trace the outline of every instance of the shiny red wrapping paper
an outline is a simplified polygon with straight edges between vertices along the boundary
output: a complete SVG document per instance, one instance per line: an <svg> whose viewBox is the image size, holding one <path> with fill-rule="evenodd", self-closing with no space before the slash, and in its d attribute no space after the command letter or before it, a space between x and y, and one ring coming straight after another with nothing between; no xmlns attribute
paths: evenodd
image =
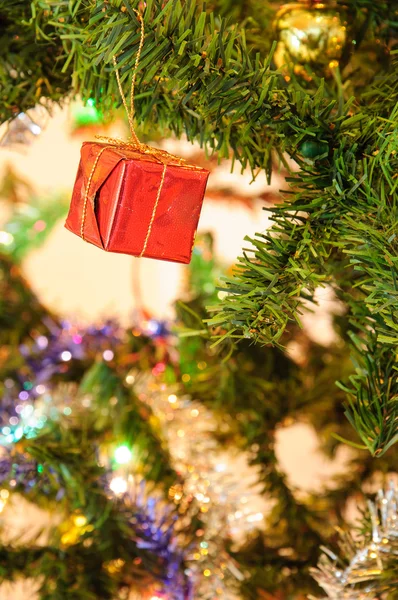
<svg viewBox="0 0 398 600"><path fill-rule="evenodd" d="M162 156L162 160L167 166L157 208L150 226L161 181L164 165L151 154L143 154L130 148L108 145L101 155L94 170L95 162L100 151L106 144L85 141L81 150L81 157L70 208L65 226L69 230L87 241L107 251L141 256L147 238L146 250L142 256L189 264L209 172L201 168L177 164L171 155ZM84 201L90 174L91 180L84 216Z"/></svg>

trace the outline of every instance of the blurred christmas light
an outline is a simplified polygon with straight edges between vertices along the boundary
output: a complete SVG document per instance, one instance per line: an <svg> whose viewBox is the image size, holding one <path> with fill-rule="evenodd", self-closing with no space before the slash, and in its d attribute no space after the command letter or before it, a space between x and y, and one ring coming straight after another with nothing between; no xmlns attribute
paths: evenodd
<svg viewBox="0 0 398 600"><path fill-rule="evenodd" d="M71 109L72 117L72 126L74 130L79 129L83 127L89 127L91 126L98 127L104 123L103 115L96 107L96 103L94 98L89 98L84 104L77 102L73 104Z"/></svg>
<svg viewBox="0 0 398 600"><path fill-rule="evenodd" d="M130 449L126 445L122 445L115 449L114 456L115 461L119 464L126 464L130 461L132 457L132 453Z"/></svg>
<svg viewBox="0 0 398 600"><path fill-rule="evenodd" d="M140 329L141 333L149 337L154 338L167 338L170 334L169 323L164 320L159 320L152 318L144 320L140 324Z"/></svg>
<svg viewBox="0 0 398 600"><path fill-rule="evenodd" d="M93 531L94 527L93 525L87 525L88 522L85 516L81 514L76 514L69 517L65 522L61 523L60 528L61 534L61 542L64 546L68 547L77 543L81 537L83 535L88 532Z"/></svg>
<svg viewBox="0 0 398 600"><path fill-rule="evenodd" d="M78 527L83 527L87 524L87 520L85 516L83 515L76 515L73 520L75 525Z"/></svg>
<svg viewBox="0 0 398 600"><path fill-rule="evenodd" d="M3 512L7 502L10 495L9 491L7 489L4 489L0 490L0 513Z"/></svg>
<svg viewBox="0 0 398 600"><path fill-rule="evenodd" d="M36 341L37 344L40 349L45 349L48 345L48 338L44 336L39 336Z"/></svg>
<svg viewBox="0 0 398 600"><path fill-rule="evenodd" d="M104 360L109 362L110 361L114 358L114 353L110 350L106 350L103 352L103 356Z"/></svg>
<svg viewBox="0 0 398 600"><path fill-rule="evenodd" d="M11 234L5 231L0 231L0 244L7 246L11 244L12 244L14 238L13 237Z"/></svg>
<svg viewBox="0 0 398 600"><path fill-rule="evenodd" d="M41 219L34 223L33 228L35 231L40 232L44 231L48 225Z"/></svg>
<svg viewBox="0 0 398 600"><path fill-rule="evenodd" d="M163 362L159 362L153 367L152 372L152 374L156 376L161 375L166 369L166 364Z"/></svg>
<svg viewBox="0 0 398 600"><path fill-rule="evenodd" d="M127 482L123 477L119 476L120 477L115 477L110 481L109 486L112 491L117 495L121 495L125 493L127 490L128 486Z"/></svg>
<svg viewBox="0 0 398 600"><path fill-rule="evenodd" d="M105 568L108 572L112 574L119 573L125 564L124 560L119 558L108 562L105 566Z"/></svg>

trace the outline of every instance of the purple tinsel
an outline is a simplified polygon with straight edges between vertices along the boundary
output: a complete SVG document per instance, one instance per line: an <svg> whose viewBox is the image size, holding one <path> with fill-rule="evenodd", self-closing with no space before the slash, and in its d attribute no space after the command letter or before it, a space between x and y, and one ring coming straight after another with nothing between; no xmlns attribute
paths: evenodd
<svg viewBox="0 0 398 600"><path fill-rule="evenodd" d="M171 335L170 327L170 323L164 320L150 319L146 321L142 327L142 333L145 335L154 339L158 338L165 339Z"/></svg>
<svg viewBox="0 0 398 600"><path fill-rule="evenodd" d="M47 330L47 334L34 336L30 343L22 344L19 349L24 361L23 367L12 373L4 382L4 390L0 406L0 430L7 444L17 440L29 429L43 426L44 420L29 424L29 417L33 414L33 402L51 391L57 383L60 377L68 382L68 373L72 373L72 380L80 370L82 374L87 366L83 362L88 361L93 362L100 353L105 361L113 360L115 350L122 341L124 333L116 323L109 321L98 327L91 326L84 329L75 327L70 323L65 321L58 325L48 318L45 323Z"/></svg>
<svg viewBox="0 0 398 600"><path fill-rule="evenodd" d="M4 381L3 392L0 402L0 443L11 444L30 431L43 427L46 416L36 419L33 413L34 402L39 398L47 398L51 410L51 399L49 395L59 381L77 381L100 355L104 361L112 361L125 339L125 332L115 321L109 320L101 325L80 328L67 321L58 324L46 317L44 324L47 330L46 334L36 335L19 347L20 354L24 361L22 366L10 374ZM141 329L142 333L154 339L161 338L170 334L166 321L151 320L145 321Z"/></svg>
<svg viewBox="0 0 398 600"><path fill-rule="evenodd" d="M35 420L34 404L37 399L48 397L51 408L51 393L59 381L76 381L101 354L104 361L111 361L123 342L125 333L116 323L109 321L98 327L78 328L65 321L59 325L48 319L45 323L47 330L46 335L37 335L19 348L23 361L22 367L10 374L4 382L4 389L0 407L0 441L10 444L32 429L38 428L45 423ZM161 585L168 600L193 600L193 584L184 573L185 551L178 546L175 528L176 515L170 507L164 506L157 499L146 496L144 487L140 487L139 492L133 495L127 494L121 499L122 511L126 510L126 517L131 527L137 547L145 550L158 557L162 563ZM56 498L61 499L65 492L61 479L53 469L23 454L9 451L0 458L0 483L25 493L34 490L49 496L57 488ZM149 320L146 324L146 331L142 329L143 334L155 339L169 336L167 324L161 321ZM100 478L99 483L109 492L109 480L115 474L109 473Z"/></svg>
<svg viewBox="0 0 398 600"><path fill-rule="evenodd" d="M184 563L186 550L179 548L175 530L175 523L178 517L169 505L160 506L160 500L145 495L145 481L139 488L138 493L132 494L127 493L125 500L133 505L133 513L130 517L130 521L134 527L135 539L138 548L144 549L161 558L165 574L161 580L163 592L169 600L193 600L193 583L184 573Z"/></svg>
<svg viewBox="0 0 398 600"><path fill-rule="evenodd" d="M193 600L193 583L184 573L184 563L186 550L179 547L176 535L175 526L177 516L171 507L162 503L158 499L145 495L145 482L143 482L136 493L127 492L120 500L120 508L131 527L135 542L138 548L145 550L160 559L164 575L159 579L167 600ZM51 467L44 465L22 453L13 454L9 452L0 459L0 485L7 485L16 490L28 494L34 487L36 493L51 494L57 489L56 499L60 500L64 495L64 489L60 478ZM103 485L112 499L109 484L113 473L109 472L98 481Z"/></svg>
<svg viewBox="0 0 398 600"><path fill-rule="evenodd" d="M36 486L39 486L40 492L46 495L50 494L54 487L54 481L59 486L56 496L56 500L60 500L64 495L64 491L54 470L50 468L47 473L43 473L43 466L37 461L28 457L24 454L20 453L13 455L8 453L0 459L0 484L7 484L12 488L27 493ZM50 481L50 474L53 481Z"/></svg>

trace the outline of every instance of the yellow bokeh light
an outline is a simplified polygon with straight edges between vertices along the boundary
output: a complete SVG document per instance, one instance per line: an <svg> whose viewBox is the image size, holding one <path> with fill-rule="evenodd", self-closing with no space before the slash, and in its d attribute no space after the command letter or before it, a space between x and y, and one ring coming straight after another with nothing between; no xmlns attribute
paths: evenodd
<svg viewBox="0 0 398 600"><path fill-rule="evenodd" d="M87 524L87 520L85 516L83 515L76 515L73 520L76 527L83 527Z"/></svg>

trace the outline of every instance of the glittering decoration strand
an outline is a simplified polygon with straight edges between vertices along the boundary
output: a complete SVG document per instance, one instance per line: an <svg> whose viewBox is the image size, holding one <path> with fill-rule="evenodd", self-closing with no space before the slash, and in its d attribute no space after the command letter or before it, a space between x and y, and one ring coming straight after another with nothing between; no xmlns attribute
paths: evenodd
<svg viewBox="0 0 398 600"><path fill-rule="evenodd" d="M178 389L175 394L167 386L157 383L154 378L134 372L134 388L142 401L147 402L160 422L168 445L171 451L174 467L183 477L184 483L181 488L171 489L168 495L178 504L181 498L191 497L199 508L203 529L199 531L197 541L187 555L188 573L194 584L194 597L203 600L213 600L215 596L224 600L238 600L239 596L239 583L244 580L244 575L226 550L225 545L227 539L233 540L236 534L241 538L260 526L264 518L262 513L254 512L248 504L248 496L253 495L246 489L242 495L242 476L233 464L221 453L221 449L214 436L215 421L214 416L199 403L184 395L178 395Z"/></svg>
<svg viewBox="0 0 398 600"><path fill-rule="evenodd" d="M312 575L319 585L327 594L324 600L373 600L379 595L398 588L398 574L394 581L388 580L383 577L386 572L396 568L398 557L398 490L397 483L391 480L386 490L379 490L375 502L368 501L368 506L371 523L371 541L362 539L355 541L349 533L342 533L340 545L345 556L341 559L328 549L323 549L324 553L319 561L317 569L312 570Z"/></svg>
<svg viewBox="0 0 398 600"><path fill-rule="evenodd" d="M116 57L113 55L113 62L119 90L127 115L130 127L130 132L135 144L139 147L140 143L134 127L134 115L135 111L134 106L134 96L137 71L145 38L144 22L140 13L134 9L134 10L140 23L141 30L140 31L140 42L136 57L133 76L131 81L130 102L130 111L129 111L126 98L124 94L117 65Z"/></svg>

